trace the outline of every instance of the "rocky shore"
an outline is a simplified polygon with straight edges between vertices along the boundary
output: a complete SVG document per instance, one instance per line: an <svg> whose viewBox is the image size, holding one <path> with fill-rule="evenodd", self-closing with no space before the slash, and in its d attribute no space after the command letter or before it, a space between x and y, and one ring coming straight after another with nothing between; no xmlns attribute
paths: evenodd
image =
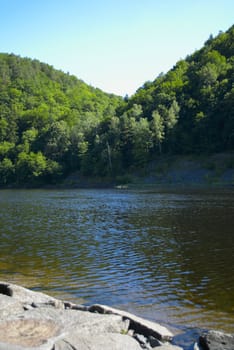
<svg viewBox="0 0 234 350"><path fill-rule="evenodd" d="M156 323L141 318L127 312L102 305L97 305L85 306L59 300L42 293L32 291L17 285L5 282L0 282L0 350L121 350L139 350L143 349L174 350L179 350L183 348L173 344L173 333L165 327ZM221 332L210 331L201 335L196 343L191 345L191 349L198 350L234 350L234 335L221 333Z"/></svg>

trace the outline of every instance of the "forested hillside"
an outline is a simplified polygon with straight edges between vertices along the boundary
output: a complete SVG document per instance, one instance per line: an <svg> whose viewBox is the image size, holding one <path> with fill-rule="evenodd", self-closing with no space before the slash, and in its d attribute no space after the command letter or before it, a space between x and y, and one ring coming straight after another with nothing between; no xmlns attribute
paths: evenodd
<svg viewBox="0 0 234 350"><path fill-rule="evenodd" d="M107 94L98 89L94 89L75 77L64 73L38 61L7 54L0 54L0 184L4 186L10 184L22 185L27 183L35 185L46 183L55 183L74 171L79 171L82 175L95 176L113 176L122 175L131 170L143 167L159 155L176 154L195 154L234 151L234 25L227 32L221 33L215 38L210 37L202 49L180 61L166 74L162 74L152 82L147 82L129 99Z"/></svg>
<svg viewBox="0 0 234 350"><path fill-rule="evenodd" d="M127 107L129 111L136 106L143 111L140 116L146 118L150 125L153 136L153 144L151 148L153 152L169 152L175 154L225 151L234 149L234 25L225 33L221 33L215 38L210 37L202 49L189 56L184 60L179 61L166 75L160 75L154 82L145 84L129 101Z"/></svg>
<svg viewBox="0 0 234 350"><path fill-rule="evenodd" d="M18 57L12 54L0 54L0 181L1 185L13 183L18 184L35 184L55 182L75 170L80 169L87 173L92 165L90 161L90 141L96 136L98 127L101 123L114 117L116 108L123 99L119 97L107 94L98 89L94 89L75 77L57 70L50 66L31 59Z"/></svg>

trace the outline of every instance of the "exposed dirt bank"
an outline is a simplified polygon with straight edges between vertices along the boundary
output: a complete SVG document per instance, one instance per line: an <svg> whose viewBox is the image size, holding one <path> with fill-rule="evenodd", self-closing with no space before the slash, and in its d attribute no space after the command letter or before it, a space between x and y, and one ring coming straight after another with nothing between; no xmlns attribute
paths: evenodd
<svg viewBox="0 0 234 350"><path fill-rule="evenodd" d="M78 172L71 175L63 182L62 187L81 188L98 188L117 187L122 188L144 186L178 186L195 187L199 186L206 187L210 187L214 186L219 187L234 186L234 153L222 153L204 156L162 156L152 162L146 167L136 170L132 170L121 176L114 178L97 178L81 176Z"/></svg>

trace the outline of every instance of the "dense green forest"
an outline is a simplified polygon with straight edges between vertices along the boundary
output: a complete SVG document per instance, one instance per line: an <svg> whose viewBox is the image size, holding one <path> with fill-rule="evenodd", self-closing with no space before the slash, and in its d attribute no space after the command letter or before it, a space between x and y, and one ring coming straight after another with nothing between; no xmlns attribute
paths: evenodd
<svg viewBox="0 0 234 350"><path fill-rule="evenodd" d="M14 185L19 186L28 184L36 186L47 183L56 183L72 173L77 171L84 176L115 177L146 166L150 162L160 156L171 154L207 154L234 150L234 25L226 33L220 33L215 39L211 36L200 50L180 61L167 74L161 74L152 82L147 82L131 97L122 98L111 94L107 94L86 84L75 77L57 70L46 64L27 58L22 58L13 54L0 54L0 186Z"/></svg>

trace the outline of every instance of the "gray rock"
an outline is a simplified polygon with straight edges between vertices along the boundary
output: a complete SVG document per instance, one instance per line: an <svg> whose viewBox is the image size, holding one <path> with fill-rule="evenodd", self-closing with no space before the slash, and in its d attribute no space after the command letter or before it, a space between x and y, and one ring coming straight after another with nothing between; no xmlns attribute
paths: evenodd
<svg viewBox="0 0 234 350"><path fill-rule="evenodd" d="M100 341L100 349L101 347L101 339L105 339L106 348L112 349L113 336L109 334L122 335L121 333L127 333L129 321L124 321L120 316L114 315L106 315L92 314L88 312L76 311L70 311L47 308L31 310L18 314L18 319L14 316L7 320L0 320L0 340L2 343L2 349L0 343L0 350L19 350L24 349L47 350L51 350L54 343L66 350L65 343L69 343L66 337L73 339L78 343L72 343L71 349L80 348L85 348L85 343L89 344L88 349L95 349L93 343L97 336ZM122 345L125 339L128 343L130 342L128 338L135 342L131 337L127 336L120 340ZM130 347L137 350L137 347ZM125 349L128 349L127 344ZM120 350L120 347L115 348ZM68 350L68 345L66 345Z"/></svg>
<svg viewBox="0 0 234 350"><path fill-rule="evenodd" d="M172 334L165 327L143 319L123 311L101 305L95 305L88 307L58 300L45 294L31 291L25 288L12 284L0 282L0 350L80 350L85 349L94 350L139 350L143 348L151 348L150 338L155 339L156 336L161 339L172 339ZM138 340L134 339L135 333L138 333ZM160 349L161 350L170 350L170 348ZM171 350L177 350L174 346Z"/></svg>
<svg viewBox="0 0 234 350"><path fill-rule="evenodd" d="M143 349L151 349L151 347L149 343L148 344L148 339L146 337L141 334L139 334L135 333L133 337L135 338L133 339L136 339Z"/></svg>
<svg viewBox="0 0 234 350"><path fill-rule="evenodd" d="M153 348L157 347L162 345L162 342L155 338L156 337L150 336L149 335L148 339L150 346Z"/></svg>
<svg viewBox="0 0 234 350"><path fill-rule="evenodd" d="M0 338L1 342L11 345L19 346L25 348L37 348L46 343L47 339L52 338L59 334L59 326L56 322L48 320L42 319L28 319L20 318L13 320L0 322Z"/></svg>
<svg viewBox="0 0 234 350"><path fill-rule="evenodd" d="M121 316L115 315L109 315L93 314L89 312L84 312L77 310L62 310L49 307L47 308L41 308L31 309L23 313L22 312L17 315L17 319L22 317L25 319L32 320L45 320L49 322L55 322L64 332L68 332L72 329L79 333L85 332L100 333L109 333L107 332L116 333L127 333L129 326L129 320L123 320ZM7 317L9 321L13 321L16 319L16 315Z"/></svg>
<svg viewBox="0 0 234 350"><path fill-rule="evenodd" d="M18 312L23 310L23 307L22 303L17 300L12 298L12 297L5 295L1 295L0 293L0 318L7 318L8 315L14 311L15 312L19 311Z"/></svg>
<svg viewBox="0 0 234 350"><path fill-rule="evenodd" d="M124 335L111 333L103 335L104 334L98 334L94 335L90 334L89 336L85 335L87 334L79 335L73 333L73 334L68 335L63 339L55 343L53 350L142 350L142 349L138 342L129 336L128 335Z"/></svg>
<svg viewBox="0 0 234 350"><path fill-rule="evenodd" d="M0 281L0 294L5 295L11 297L15 300L17 300L24 304L29 304L33 305L34 304L36 308L38 304L43 305L51 305L54 307L60 308L64 308L64 303L61 301L57 299L43 293L37 292L32 291L23 287L13 284Z"/></svg>
<svg viewBox="0 0 234 350"><path fill-rule="evenodd" d="M148 337L150 335L155 337L160 340L167 341L168 341L172 340L173 334L165 327L156 323L143 319L128 312L120 310L106 306L98 304L97 304L90 306L89 311L93 312L97 312L105 314L114 314L122 316L125 319L129 319L130 321L130 328L134 329L136 332L144 335Z"/></svg>
<svg viewBox="0 0 234 350"><path fill-rule="evenodd" d="M88 306L86 306L78 304L72 303L68 301L65 301L64 304L64 308L66 309L70 309L84 311L88 311Z"/></svg>
<svg viewBox="0 0 234 350"><path fill-rule="evenodd" d="M178 346L174 345L167 343L169 344L162 344L159 348L158 346L158 350L182 350L184 349Z"/></svg>
<svg viewBox="0 0 234 350"><path fill-rule="evenodd" d="M228 334L217 331L215 331L211 330L204 334L199 337L199 346L200 346L205 350L234 350L234 334Z"/></svg>
<svg viewBox="0 0 234 350"><path fill-rule="evenodd" d="M0 350L25 350L25 348L21 346L17 345L12 345L4 343L0 341Z"/></svg>

